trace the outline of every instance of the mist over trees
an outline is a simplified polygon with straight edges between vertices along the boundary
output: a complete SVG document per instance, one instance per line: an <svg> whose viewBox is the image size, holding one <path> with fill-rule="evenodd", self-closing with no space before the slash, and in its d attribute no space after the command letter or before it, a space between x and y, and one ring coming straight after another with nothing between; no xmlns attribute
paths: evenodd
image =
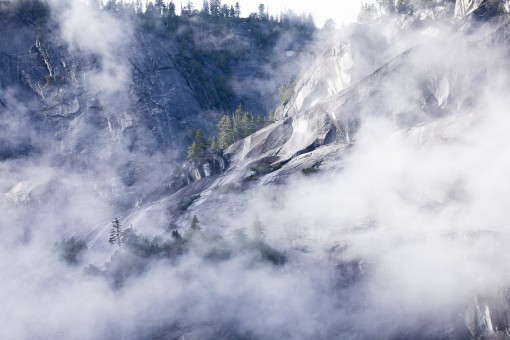
<svg viewBox="0 0 510 340"><path fill-rule="evenodd" d="M238 65L249 59L256 59L266 63L269 56L280 41L290 35L296 38L291 45L285 48L299 50L311 40L315 31L315 26L312 15L306 14L299 15L291 11L273 15L264 12L266 7L262 5L262 12L253 13L245 17L241 16L242 7L238 3L226 4L218 0L210 1L206 0L199 6L191 2L183 3L181 11L177 9L178 4L173 1L124 1L110 0L106 1L90 0L88 5L116 18L131 23L135 29L162 36L176 42L179 52L172 56L190 82L194 90L201 94L197 97L203 110L232 111L240 104L238 96L231 86L231 76ZM25 21L39 25L50 17L50 7L46 0L22 0L18 1L2 1L0 8L0 17L18 17ZM268 112L254 112L264 115Z"/></svg>
<svg viewBox="0 0 510 340"><path fill-rule="evenodd" d="M238 3L210 0L182 3L175 1L19 1L0 1L0 67L0 301L0 339L255 339L363 339L400 340L507 339L510 332L510 254L508 249L509 154L508 75L510 19L502 12L489 20L451 18L451 1L385 1L363 3L358 24L337 26L331 20L318 32L310 15L270 14L270 2L248 15Z"/></svg>

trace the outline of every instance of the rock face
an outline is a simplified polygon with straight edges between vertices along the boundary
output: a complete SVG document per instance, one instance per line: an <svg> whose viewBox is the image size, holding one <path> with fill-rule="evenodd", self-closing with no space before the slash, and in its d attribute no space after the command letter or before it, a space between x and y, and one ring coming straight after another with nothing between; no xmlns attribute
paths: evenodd
<svg viewBox="0 0 510 340"><path fill-rule="evenodd" d="M171 210L175 225L185 228L192 215L210 216L212 226L218 223L214 219L218 209L234 217L248 207L236 193L249 193L254 189L270 185L278 186L297 176L322 172L341 171L343 157L355 147L360 126L368 120L389 117L395 131L419 145L455 139L461 130L476 123L480 115L478 86L484 83L505 66L494 56L479 54L474 59L466 55L464 42L457 41L455 32L448 38L426 39L421 43L393 56L389 61L377 66L365 76L355 72L357 59L352 52L352 43L349 39L336 41L325 49L323 54L297 79L290 98L281 103L276 112L277 121L227 148L217 160L220 165L206 164L205 168L192 169L187 185L175 193L156 197L126 218L125 225L138 214L145 214L149 211ZM502 321L509 307L476 297L459 308L453 326L422 334L415 330L403 334L402 339L412 334L417 338L488 338L507 339L508 321ZM481 47L507 40L508 19L476 27L482 34L474 34L470 43ZM364 275L358 261L340 265L339 270L355 282ZM192 203L183 211L176 212L175 207L184 201ZM457 26L458 33L474 28L470 24ZM438 47L449 44L448 49Z"/></svg>
<svg viewBox="0 0 510 340"><path fill-rule="evenodd" d="M388 58L389 52L384 50L388 45L382 38L378 47L384 57L376 60L370 73L368 68L355 65L359 59L363 64L362 53L353 53L362 42L363 32L354 29L349 36L330 41L325 49L297 80L289 98L278 107L275 114L277 121L231 146L204 167L193 168L188 171L186 181L193 184L172 196L165 204L174 204L186 197L199 194L204 197L192 207L194 212L215 208L207 197L214 188L236 185L243 188L256 187L269 183L280 183L296 173L324 171L338 167L343 154L355 144L358 130L363 121L390 116L396 130L409 131L409 137L424 143L440 131L445 134L449 133L450 118L471 110L477 105L476 85L487 78L486 69L479 64L495 63L490 56L483 60L466 60L460 63L456 56L433 53L436 44L441 45L445 42L437 39L424 39L425 43L408 49L389 58L390 62L384 62L384 58ZM461 54L464 45L453 38L447 42ZM490 31L496 38L507 24L503 22ZM176 217L178 221L185 222L189 214ZM207 184L192 182L201 181L208 176Z"/></svg>
<svg viewBox="0 0 510 340"><path fill-rule="evenodd" d="M7 117L14 112L20 115L19 125L4 125L8 134L0 140L0 159L14 162L26 156L50 154L51 164L68 165L94 178L106 174L129 189L143 184L145 195L118 216L123 226L133 225L144 234L145 228L186 229L194 214L199 216L208 235L232 231L222 226L222 217L237 218L244 227L243 212L251 208L247 198L274 189L274 200L279 191L302 181L318 185L312 178L324 178L326 183L320 190L329 191L329 175L342 173L346 158L359 150L362 128L374 121L384 120L392 134L419 147L454 141L483 117L480 89L507 67L506 59L494 54L472 52L488 50L495 42L503 47L497 53L507 54L510 25L507 18L500 18L490 23L460 21L450 28L423 27L400 40L407 42L397 49L391 48L391 35L376 34L356 25L345 35L332 37L299 77L275 112L276 121L219 153L209 154L205 163L180 169L173 174L182 174L157 185L149 194L147 187L154 183L142 167L151 164L160 171L167 171L168 162L153 156L178 147L189 129L211 127L200 119L220 94L208 91L192 71L194 64L170 38L157 36L142 30L135 32L134 39L122 47L122 53L127 53L131 80L110 95L91 89L90 81L103 66L94 55L77 55L58 39L53 27L45 27L39 36L32 26L9 21L5 27L8 34L0 36L1 80L0 113ZM399 260L421 245L421 238L448 239L447 245L454 245L463 265L471 260L461 252L469 249L480 234L486 235L480 254L498 254L508 243L507 234L442 232L434 236L398 235L387 244L372 238L391 239L392 229L378 229L378 220L356 221L327 242L337 242L325 255L334 266L329 272L333 279L335 305L348 304L340 311L355 315L340 325L342 338L395 339L508 339L510 302L506 291L475 291L456 300L424 285L430 272L416 259L404 262L414 267L403 275L407 268L398 268ZM73 191L74 178L69 179L67 189L56 172L44 178L20 181L4 191L2 198L13 206L41 204L56 197L64 197L54 204L56 211L83 191ZM83 233L90 249L105 246L110 222ZM381 271L377 287L370 287L370 275L377 275L375 256L389 253L402 244L405 251L396 253ZM424 308L450 318L443 320L421 313L422 293L431 293L433 300L448 300L438 308L425 300ZM363 252L348 253L357 236L374 230L374 236L364 238ZM436 206L417 204L418 208L404 218L407 225L423 209L435 213ZM408 295L419 301L412 305L416 320L407 321ZM203 63L202 75L211 75L222 71L217 67ZM383 305L379 315L370 310L370 298ZM449 280L430 280L447 286L444 291L450 292L456 289ZM448 190L446 199L463 200L462 193ZM111 165L113 175L99 167L94 174L95 163ZM462 206L440 214L465 214ZM19 30L21 39L14 45L9 37ZM288 252L309 253L310 249L293 247ZM330 203L327 208L346 209L353 208ZM364 44L377 56L363 55ZM477 271L469 274L476 278L485 269L474 266ZM38 133L29 133L31 124L38 126ZM455 304L450 313L438 310ZM407 281L401 277L414 275L420 278ZM496 240L504 247L491 249ZM443 268L430 273L446 274ZM413 193L400 199L415 199ZM309 245L309 235L300 235ZM307 212L314 207L298 206ZM327 203L318 199L310 205ZM384 163L385 154L375 160ZM432 217L423 224L435 224ZM383 314L382 324L374 321ZM320 330L328 328L319 320ZM323 338L336 338L324 332ZM418 291L405 289L417 285ZM426 35L436 29L440 34ZM119 186L112 183L112 193ZM376 144L380 136L374 132ZM396 288L391 285L404 282Z"/></svg>
<svg viewBox="0 0 510 340"><path fill-rule="evenodd" d="M15 19L3 18L2 23L2 35L0 39L0 86L3 90L2 103L7 106L7 90L20 102L30 102L30 111L36 112L50 125L68 125L71 120L85 120L99 129L105 128L107 134L124 133L134 147L157 149L180 148L187 143L188 134L196 128L202 128L208 131L217 120L204 117L204 112L216 109L214 99L207 98L218 94L196 87L196 74L189 72L189 57L181 54L175 41L141 30L135 31L133 40L118 54L119 62L129 64L131 68L124 76L133 77L126 81L127 96L122 98L123 107L116 103L111 107L112 96L105 98L102 93L97 93L87 78L103 66L94 56L72 51L60 37L60 29L46 25L39 27L19 22ZM205 64L200 66L204 74L222 72L217 69L211 69ZM255 111L264 112L265 108L259 107Z"/></svg>
<svg viewBox="0 0 510 340"><path fill-rule="evenodd" d="M177 160L183 159L195 129L201 128L206 135L212 135L220 116L233 110L242 103L245 109L258 114L266 114L275 104L278 83L274 81L274 68L279 68L284 60L289 66L298 61L296 57L279 56L281 47L276 41L260 46L257 53L249 53L250 46L260 32L252 32L253 24L240 22L225 28L229 31L221 42L216 36L203 36L203 45L194 45L198 34L205 34L201 25L199 31L193 23L183 24L184 34L145 28L140 22L124 23L103 13L86 12L98 25L107 20L114 31L94 36L94 28L77 29L72 13L63 13L61 19L56 12L42 20L29 20L0 12L0 116L4 122L16 121L16 125L3 123L4 132L0 139L0 160L23 159L30 155L43 156L55 166L66 166L81 171L104 175L108 167L109 182L118 183L112 191L118 190L121 185L129 188L126 193L135 192L133 200L138 200L147 188L161 181L162 168L168 168L169 175ZM192 180L216 173L227 166L220 156L207 170L201 169ZM244 91L242 84L260 83L260 90ZM275 62L268 66L261 55L270 56ZM289 67L286 72L289 77L297 72L297 67ZM301 39L292 39L297 48L307 41ZM229 46L228 52L218 56L225 44ZM283 32L292 35L297 32Z"/></svg>
<svg viewBox="0 0 510 340"><path fill-rule="evenodd" d="M508 13L509 8L509 4L507 1L493 0L457 0L455 7L455 18L462 18L470 15L474 15L476 17L490 18L491 17L500 14L502 10Z"/></svg>

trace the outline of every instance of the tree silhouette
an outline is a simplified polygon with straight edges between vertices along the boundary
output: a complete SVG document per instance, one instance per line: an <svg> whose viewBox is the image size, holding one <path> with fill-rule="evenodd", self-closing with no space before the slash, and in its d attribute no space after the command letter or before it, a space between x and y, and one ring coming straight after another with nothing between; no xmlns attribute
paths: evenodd
<svg viewBox="0 0 510 340"><path fill-rule="evenodd" d="M112 245L117 244L119 248L119 250L122 246L123 241L122 234L122 226L117 218L115 218L112 222L112 227L110 230L110 236L108 242Z"/></svg>
<svg viewBox="0 0 510 340"><path fill-rule="evenodd" d="M194 232L200 232L201 230L200 223L198 218L197 215L194 215L191 224L190 229Z"/></svg>
<svg viewBox="0 0 510 340"><path fill-rule="evenodd" d="M195 138L188 150L188 160L189 160L197 164L201 163L205 160L205 156L208 146L207 140L204 137L201 129L198 129L195 134Z"/></svg>
<svg viewBox="0 0 510 340"><path fill-rule="evenodd" d="M220 149L224 149L231 145L235 140L234 139L232 123L230 118L228 115L224 115L221 119L217 126L218 134L218 145Z"/></svg>

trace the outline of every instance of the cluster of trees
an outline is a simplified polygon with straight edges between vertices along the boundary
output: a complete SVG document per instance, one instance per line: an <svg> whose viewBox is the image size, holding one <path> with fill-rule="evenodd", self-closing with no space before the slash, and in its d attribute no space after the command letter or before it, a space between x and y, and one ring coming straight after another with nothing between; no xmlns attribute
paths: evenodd
<svg viewBox="0 0 510 340"><path fill-rule="evenodd" d="M110 236L108 240L109 244L113 246L116 245L119 250L125 248L137 251L141 254L146 255L153 255L170 249L175 242L176 241L183 241L190 240L203 234L198 217L194 214L190 225L184 237L180 233L176 228L171 233L172 242L168 243L164 243L158 238L151 240L137 233L135 229L132 227L125 229L123 227L116 217L112 222L112 226L110 230Z"/></svg>
<svg viewBox="0 0 510 340"><path fill-rule="evenodd" d="M219 149L224 149L236 142L250 135L268 125L271 123L269 117L257 116L256 117L251 113L244 110L239 106L232 116L224 115L220 120L217 126L217 145Z"/></svg>
<svg viewBox="0 0 510 340"><path fill-rule="evenodd" d="M361 10L358 17L358 22L367 22L371 21L376 18L378 13L391 14L412 14L415 9L424 9L431 8L437 5L435 0L377 0L378 9L374 3L363 2ZM450 2L454 2L454 0L449 0Z"/></svg>
<svg viewBox="0 0 510 340"><path fill-rule="evenodd" d="M188 3L186 10L186 15L195 15L199 14L204 17L212 16L212 17L235 18L240 18L241 12L239 2L237 2L233 5L222 4L220 0L203 0L202 8L199 12L195 10L195 12L192 11L192 4Z"/></svg>
<svg viewBox="0 0 510 340"><path fill-rule="evenodd" d="M32 23L37 23L47 18L50 12L49 6L47 2L42 0L24 0L12 1L0 0L0 17L4 17L13 16L25 22Z"/></svg>
<svg viewBox="0 0 510 340"><path fill-rule="evenodd" d="M265 227L258 218L253 222L251 236L248 236L245 229L238 229L233 232L231 238L226 239L219 235L208 237L203 231L199 218L194 215L187 229L182 233L177 229L170 230L167 238L159 236L149 238L139 233L132 227L125 229L116 217L113 221L108 242L118 248L103 268L90 264L85 269L85 273L96 276L100 276L111 282L114 287L119 288L131 277L138 276L151 267L153 260L165 260L167 264L171 265L182 256L192 254L212 265L233 259L240 254L245 259L250 259L248 265L257 263L278 266L284 265L287 261L286 254L270 246L266 242ZM74 265L79 264L79 259L86 248L85 242L71 238L56 244L63 260L69 264Z"/></svg>
<svg viewBox="0 0 510 340"><path fill-rule="evenodd" d="M285 254L269 246L265 240L266 236L265 227L257 217L252 225L252 237L247 236L245 229L238 229L233 232L233 243L229 243L219 235L209 239L204 233L197 215L194 215L187 230L182 234L177 228L170 231L170 240L164 240L160 237L150 239L140 234L131 227L124 230L116 218L112 223L111 234L121 235L112 242L109 238L109 244L118 245L121 252L117 252L112 259L122 257L122 254L126 255L127 262L121 265L126 266L140 265L140 261L133 261L129 256L148 259L155 257L163 257L172 258L186 254L192 247L206 259L221 260L226 260L233 257L237 252L250 252L256 260L270 263L274 265L284 265L287 260ZM126 273L125 268L119 268ZM196 249L197 245L202 249ZM118 265L115 270L119 269Z"/></svg>
<svg viewBox="0 0 510 340"><path fill-rule="evenodd" d="M179 19L184 20L188 18L201 18L205 20L211 19L215 21L230 19L241 19L241 7L239 2L229 5L224 3L220 0L203 0L201 9L195 7L195 5L189 0L183 5L181 4L181 14L179 17L176 12L176 5L174 0L167 1L161 0L150 1L144 5L141 0L130 1L107 0L104 4L102 0L89 0L91 5L119 14L142 18L148 23L155 24L155 20L161 19L165 26L169 28L175 28L178 23ZM265 4L259 4L257 13L251 13L246 20L270 21L284 25L303 25L309 28L315 28L314 18L309 14L297 15L291 11L274 16L268 14Z"/></svg>
<svg viewBox="0 0 510 340"><path fill-rule="evenodd" d="M115 0L87 0L90 6L108 11L117 15L141 19L145 26L151 28L158 27L161 22L169 29L176 29L180 21L193 17L200 17L204 19L241 19L241 7L239 3L231 4L222 4L221 0L203 0L202 9L197 9L190 0L183 6L181 1L181 16L177 15L175 0L156 0L147 2L140 0L131 1ZM19 0L15 1L5 0L0 0L0 16L14 15L31 22L44 18L49 14L49 6L47 0ZM246 20L270 21L285 26L300 26L304 29L315 29L314 19L311 14L296 15L294 12L290 11L273 16L268 14L265 4L259 4L258 12L250 14Z"/></svg>
<svg viewBox="0 0 510 340"><path fill-rule="evenodd" d="M194 140L188 149L188 160L197 164L201 164L213 155L220 152L234 143L250 135L268 125L272 122L269 117L257 116L250 112L243 110L240 105L232 115L224 115L217 125L217 137L213 136L208 140L203 134L202 130L198 129L195 134Z"/></svg>

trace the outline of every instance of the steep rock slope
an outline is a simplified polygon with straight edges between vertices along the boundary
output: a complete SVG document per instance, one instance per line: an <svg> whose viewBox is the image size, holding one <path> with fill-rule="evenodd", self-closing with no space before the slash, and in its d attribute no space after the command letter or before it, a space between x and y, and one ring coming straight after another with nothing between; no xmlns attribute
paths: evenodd
<svg viewBox="0 0 510 340"><path fill-rule="evenodd" d="M128 212L123 220L126 225L143 219L155 220L162 215L174 222L169 228L181 227L185 231L193 215L199 215L208 234L232 232L232 228L245 227L250 215L245 211L257 211L264 217L265 210L252 206L261 203L251 198L261 195L278 209L279 205L287 207L301 199L311 204L307 209L319 209L315 204L341 210L347 207L320 200L311 202L305 197L296 198L287 204L279 201L278 194L311 178L325 178L312 182L328 191L327 183L344 170L344 159L360 153L357 141L361 126L381 119L388 123L393 135L421 149L464 141L466 133L490 119L485 112L487 105L485 92L499 73L504 73L507 50L506 32L509 24L506 17L486 24L464 23L443 38L428 39L396 56L367 76L351 83L346 82L346 73L356 62L355 58L343 65L343 58L352 58L345 52L332 63L333 55L319 61L297 81L293 97L278 109L280 120L233 145L223 152L230 165L223 174L204 178L189 185L172 195L166 196ZM339 285L349 286L377 273L379 269L370 269L371 263L378 263L379 251L383 254L436 242L464 254L465 261L484 262L477 251L479 246L501 249L509 238L505 228L482 229L478 226L449 229L432 223L429 230L403 230L380 226L383 222L375 220L348 221L340 232L329 234L326 242L332 253L367 241L371 245L363 260L353 259L339 251L339 269L348 272L341 275ZM510 305L506 295L507 287L497 287L498 278L484 277L480 269L481 280L490 283L477 285L470 295L455 301L450 318L439 321L425 317L409 329L396 327L401 334L389 338L472 339L484 338L505 339L509 325L506 318ZM458 183L442 196L427 201L406 192L403 199L415 202L422 210L446 214L442 207L462 206L466 200L462 184ZM299 228L307 229L297 222L293 236L279 240L288 243L289 253L314 253L314 240L320 232L320 226L308 234ZM342 72L328 72L316 83L313 76L322 69L342 70ZM370 326L349 334L355 336L370 334ZM493 53L472 53L485 48ZM345 258L353 260L354 270L350 266ZM396 285L403 278L396 273ZM298 221L302 223L318 223L313 220ZM400 324L399 317L395 316L394 324ZM272 233L278 239L278 229ZM377 329L377 337L384 337ZM231 220L240 221L232 226ZM411 218L404 223L413 224ZM303 211L300 216L308 217ZM404 282L401 288L407 290Z"/></svg>
<svg viewBox="0 0 510 340"><path fill-rule="evenodd" d="M277 122L236 143L223 152L230 165L225 175L231 174L241 180L250 176L251 168L260 163L282 166L302 154L309 153L322 146L332 144L349 145L354 143L360 124L365 120L390 117L396 129L407 129L445 117L470 111L478 106L478 88L505 67L498 55L465 56L471 44L482 46L502 37L508 24L506 20L489 23L476 28L490 36L489 40L480 37L481 33L474 34L467 43L459 38L471 23L461 27L448 38L431 38L418 34L421 44L410 48L362 79L350 83L349 73L356 61L346 47L344 52L337 54L334 48L328 47L315 63L297 81L291 98L280 105L276 112ZM451 49L445 50L440 47L446 44L451 45ZM339 46L349 46L348 41L339 42Z"/></svg>
<svg viewBox="0 0 510 340"><path fill-rule="evenodd" d="M292 66L299 59L284 57L286 45L277 43L279 34L298 34L287 29L268 33L274 41L261 45L257 53L250 53L250 45L266 36L258 30L265 28L265 23L236 21L228 24L182 22L179 33L161 28L145 28L142 23L112 16L86 6L74 5L68 8L54 7L48 15L35 21L2 12L0 42L0 112L4 122L17 121L15 125L5 123L0 152L0 160L43 158L54 166L86 173L101 190L114 192L122 207L131 206L160 181L168 177L177 160L184 158L186 149L195 130L199 128L211 135L221 114L233 110L240 104L258 114L265 114L274 103L278 85L273 72L286 63L285 74L290 77L297 68ZM246 92L244 83L259 84L259 88ZM294 40L296 48L306 43L306 38ZM272 62L262 59L262 55L271 58ZM218 37L223 29L229 33ZM230 50L221 52L227 44ZM213 28L219 32L206 33Z"/></svg>

